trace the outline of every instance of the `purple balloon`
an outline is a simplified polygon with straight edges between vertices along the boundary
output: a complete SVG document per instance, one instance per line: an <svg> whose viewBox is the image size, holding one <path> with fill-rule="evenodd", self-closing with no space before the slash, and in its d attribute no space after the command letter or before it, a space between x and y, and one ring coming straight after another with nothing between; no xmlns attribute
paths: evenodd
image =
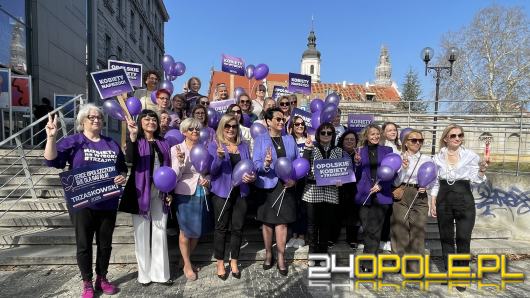
<svg viewBox="0 0 530 298"><path fill-rule="evenodd" d="M422 188L425 188L437 178L437 170L436 165L432 162L429 161L424 163L419 167L417 175L418 179L418 186Z"/></svg>
<svg viewBox="0 0 530 298"><path fill-rule="evenodd" d="M156 90L151 92L151 96L150 96L153 103L156 104L157 104L157 99L156 95L157 91Z"/></svg>
<svg viewBox="0 0 530 298"><path fill-rule="evenodd" d="M176 62L173 67L174 69L174 74L171 75L177 76L181 76L185 73L186 69L186 67L184 63L182 62Z"/></svg>
<svg viewBox="0 0 530 298"><path fill-rule="evenodd" d="M166 75L166 80L170 81L174 81L177 77L177 76L170 75Z"/></svg>
<svg viewBox="0 0 530 298"><path fill-rule="evenodd" d="M255 67L253 64L250 64L246 66L245 71L245 75L249 80L253 78L254 77L254 73Z"/></svg>
<svg viewBox="0 0 530 298"><path fill-rule="evenodd" d="M167 80L163 80L160 84L159 90L160 89L165 89L171 93L172 94L174 90L174 87L172 82Z"/></svg>
<svg viewBox="0 0 530 298"><path fill-rule="evenodd" d="M389 166L382 165L378 167L377 172L377 176L380 180L381 181L389 181L393 179L395 174L395 171Z"/></svg>
<svg viewBox="0 0 530 298"><path fill-rule="evenodd" d="M153 176L153 181L157 189L165 193L168 193L175 189L177 181L177 176L175 172L171 167L166 166L162 166L154 171Z"/></svg>
<svg viewBox="0 0 530 298"><path fill-rule="evenodd" d="M104 101L103 106L104 111L112 118L117 120L124 121L125 121L125 114L122 108L118 102L113 99L109 99Z"/></svg>
<svg viewBox="0 0 530 298"><path fill-rule="evenodd" d="M127 99L125 103L131 116L134 116L139 115L142 109L141 103L139 99L135 97L131 97Z"/></svg>
<svg viewBox="0 0 530 298"><path fill-rule="evenodd" d="M211 156L205 146L201 144L197 144L191 149L190 154L190 159L192 164L196 170L198 172L202 174L205 175L210 167L212 159Z"/></svg>
<svg viewBox="0 0 530 298"><path fill-rule="evenodd" d="M243 126L246 127L250 128L250 127L252 124L249 114L244 113L242 114L243 118Z"/></svg>
<svg viewBox="0 0 530 298"><path fill-rule="evenodd" d="M312 127L307 127L307 133L310 135L314 135L316 133L316 129Z"/></svg>
<svg viewBox="0 0 530 298"><path fill-rule="evenodd" d="M260 135L268 133L268 131L266 127L262 124L258 122L254 122L250 127L250 133L252 138L255 139Z"/></svg>
<svg viewBox="0 0 530 298"><path fill-rule="evenodd" d="M198 143L206 145L210 140L210 129L207 128L209 127L205 127L201 129L199 133L199 138Z"/></svg>
<svg viewBox="0 0 530 298"><path fill-rule="evenodd" d="M283 181L286 182L291 179L292 170L292 163L288 158L284 157L279 157L281 158L278 158L275 164L274 169L277 177Z"/></svg>
<svg viewBox="0 0 530 298"><path fill-rule="evenodd" d="M164 136L164 137L168 142L171 147L178 144L182 143L184 141L185 137L178 129L171 129L165 133Z"/></svg>
<svg viewBox="0 0 530 298"><path fill-rule="evenodd" d="M335 117L337 113L337 106L332 103L325 103L321 111L320 115L320 119L321 123L329 122L331 123Z"/></svg>
<svg viewBox="0 0 530 298"><path fill-rule="evenodd" d="M164 68L165 72L169 72L171 68L175 62L172 56L168 54L165 54L163 57L162 62L163 70Z"/></svg>
<svg viewBox="0 0 530 298"><path fill-rule="evenodd" d="M321 99L317 98L316 98L312 100L310 104L310 109L312 113L315 113L321 111L324 105L324 103Z"/></svg>
<svg viewBox="0 0 530 298"><path fill-rule="evenodd" d="M404 139L406 135L412 131L412 128L405 128L403 129L402 129L399 138L400 136L400 140L402 144L404 143Z"/></svg>
<svg viewBox="0 0 530 298"><path fill-rule="evenodd" d="M310 164L308 160L304 158L301 157L296 159L292 162L293 172L293 179L298 180L306 176L309 172L310 168Z"/></svg>
<svg viewBox="0 0 530 298"><path fill-rule="evenodd" d="M251 175L255 174L254 164L251 159L246 159L238 162L234 168L232 174L232 184L234 188L244 182L242 180L244 175L245 174Z"/></svg>
<svg viewBox="0 0 530 298"><path fill-rule="evenodd" d="M325 102L326 104L330 103L338 107L340 99L340 97L337 93L333 92L326 97Z"/></svg>
<svg viewBox="0 0 530 298"><path fill-rule="evenodd" d="M214 129L216 129L219 121L220 119L219 113L214 109L212 108L207 108L208 126Z"/></svg>
<svg viewBox="0 0 530 298"><path fill-rule="evenodd" d="M239 96L245 93L246 93L244 88L240 87L236 87L234 90L234 97L237 101L239 98Z"/></svg>
<svg viewBox="0 0 530 298"><path fill-rule="evenodd" d="M402 159L400 155L396 153L390 153L386 155L385 155L381 162L381 165L388 166L392 168L394 172L397 172L401 167L402 163Z"/></svg>
<svg viewBox="0 0 530 298"><path fill-rule="evenodd" d="M259 64L255 67L254 72L254 78L257 80L261 80L267 77L269 70L268 66L265 64Z"/></svg>
<svg viewBox="0 0 530 298"><path fill-rule="evenodd" d="M321 116L319 112L316 112L312 114L311 119L311 126L316 130L320 126L321 122Z"/></svg>

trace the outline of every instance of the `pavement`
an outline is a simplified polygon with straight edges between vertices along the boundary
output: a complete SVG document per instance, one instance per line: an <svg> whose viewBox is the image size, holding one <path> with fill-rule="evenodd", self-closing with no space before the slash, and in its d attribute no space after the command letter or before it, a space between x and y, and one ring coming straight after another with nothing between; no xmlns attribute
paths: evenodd
<svg viewBox="0 0 530 298"><path fill-rule="evenodd" d="M477 281L468 285L466 291L460 292L454 284L442 285L438 283L426 284L411 284L403 286L401 275L391 275L380 282L351 280L346 274L334 275L331 281L308 281L308 269L306 261L295 260L289 264L289 276L280 276L275 267L267 271L262 270L261 262L241 262L240 266L242 274L241 280L236 279L231 276L224 282L216 276L215 263L196 263L200 266L199 279L193 282L187 281L182 272L176 269L176 264L171 263L172 275L175 281L173 285L169 286L154 283L147 287L142 286L136 281L137 275L136 265L130 264L122 265L118 264L110 265L107 277L120 287L120 292L112 297L313 297L349 297L353 296L366 297L528 297L530 292L530 283L527 279L517 283L511 282L502 283L498 274L488 276L482 281L482 285L489 284L489 286L479 289ZM79 297L81 293L81 281L77 266L71 265L41 266L34 265L32 266L0 266L0 297ZM508 272L517 272L530 273L530 258L508 261L509 268ZM440 260L435 261L433 268L436 273L441 266Z"/></svg>

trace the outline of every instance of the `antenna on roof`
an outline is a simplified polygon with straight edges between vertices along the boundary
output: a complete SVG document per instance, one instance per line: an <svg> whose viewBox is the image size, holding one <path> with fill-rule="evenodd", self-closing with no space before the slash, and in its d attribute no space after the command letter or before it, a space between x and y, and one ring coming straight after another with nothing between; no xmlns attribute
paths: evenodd
<svg viewBox="0 0 530 298"><path fill-rule="evenodd" d="M312 13L311 24L311 31L314 31L314 16Z"/></svg>

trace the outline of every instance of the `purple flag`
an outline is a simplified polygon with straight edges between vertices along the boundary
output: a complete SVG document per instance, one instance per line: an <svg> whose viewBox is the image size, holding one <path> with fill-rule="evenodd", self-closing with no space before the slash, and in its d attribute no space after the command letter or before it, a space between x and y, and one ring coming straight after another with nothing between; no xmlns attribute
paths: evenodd
<svg viewBox="0 0 530 298"><path fill-rule="evenodd" d="M118 69L104 70L90 73L95 84L99 94L102 99L105 99L133 91L133 89L131 85L124 69L122 68L116 68Z"/></svg>
<svg viewBox="0 0 530 298"><path fill-rule="evenodd" d="M275 101L276 100L280 97L285 95L289 95L293 93L289 92L287 87L281 86L277 86L277 85L273 87L272 97Z"/></svg>
<svg viewBox="0 0 530 298"><path fill-rule="evenodd" d="M373 122L374 122L374 117L373 115L365 114L349 114L348 117L348 128L353 130L357 132L359 132L365 127Z"/></svg>
<svg viewBox="0 0 530 298"><path fill-rule="evenodd" d="M236 102L235 99L226 99L228 100L214 101L210 102L210 103L209 107L212 108L222 115L223 114L225 113L228 107Z"/></svg>
<svg viewBox="0 0 530 298"><path fill-rule="evenodd" d="M311 76L294 73L289 73L288 90L293 93L296 93L311 94Z"/></svg>
<svg viewBox="0 0 530 298"><path fill-rule="evenodd" d="M335 185L340 182L342 184L348 183L357 181L354 174L352 160L349 158L344 158L340 159L334 159L314 160L314 174L317 186L322 186Z"/></svg>
<svg viewBox="0 0 530 298"><path fill-rule="evenodd" d="M142 64L135 63L115 60L108 60L108 69L112 69L121 68L125 69L128 78L132 86L141 88L142 86Z"/></svg>
<svg viewBox="0 0 530 298"><path fill-rule="evenodd" d="M222 71L241 76L245 76L245 65L244 61L240 58L231 56L224 54L222 56Z"/></svg>

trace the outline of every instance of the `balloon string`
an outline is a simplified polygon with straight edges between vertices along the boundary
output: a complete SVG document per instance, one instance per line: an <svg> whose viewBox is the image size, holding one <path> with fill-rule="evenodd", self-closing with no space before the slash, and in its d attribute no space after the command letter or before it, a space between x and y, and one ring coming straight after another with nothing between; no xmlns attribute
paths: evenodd
<svg viewBox="0 0 530 298"><path fill-rule="evenodd" d="M201 186L203 190L203 194L206 207L207 211L208 213L209 211L208 203L207 201L206 194L206 190L204 186Z"/></svg>
<svg viewBox="0 0 530 298"><path fill-rule="evenodd" d="M282 193L283 194L281 199L280 202L279 207L277 212L277 216L279 216L279 215L283 201L286 189L284 189Z"/></svg>
<svg viewBox="0 0 530 298"><path fill-rule="evenodd" d="M418 190L411 204L408 209L408 210L405 215L403 219L404 220L406 220L407 216L409 213L415 201L419 194L419 192Z"/></svg>
<svg viewBox="0 0 530 298"><path fill-rule="evenodd" d="M233 187L231 187L227 197L221 211L217 221L219 222L221 218L227 203L230 198L231 193L233 189Z"/></svg>
<svg viewBox="0 0 530 298"><path fill-rule="evenodd" d="M364 201L362 205L364 206L369 198L374 192L371 191L368 195ZM380 179L379 179L375 181L374 186L377 185L380 181Z"/></svg>
<svg viewBox="0 0 530 298"><path fill-rule="evenodd" d="M276 199L272 206L270 207L273 208L277 202L280 198L281 197L283 196L286 190L285 187L284 189Z"/></svg>

